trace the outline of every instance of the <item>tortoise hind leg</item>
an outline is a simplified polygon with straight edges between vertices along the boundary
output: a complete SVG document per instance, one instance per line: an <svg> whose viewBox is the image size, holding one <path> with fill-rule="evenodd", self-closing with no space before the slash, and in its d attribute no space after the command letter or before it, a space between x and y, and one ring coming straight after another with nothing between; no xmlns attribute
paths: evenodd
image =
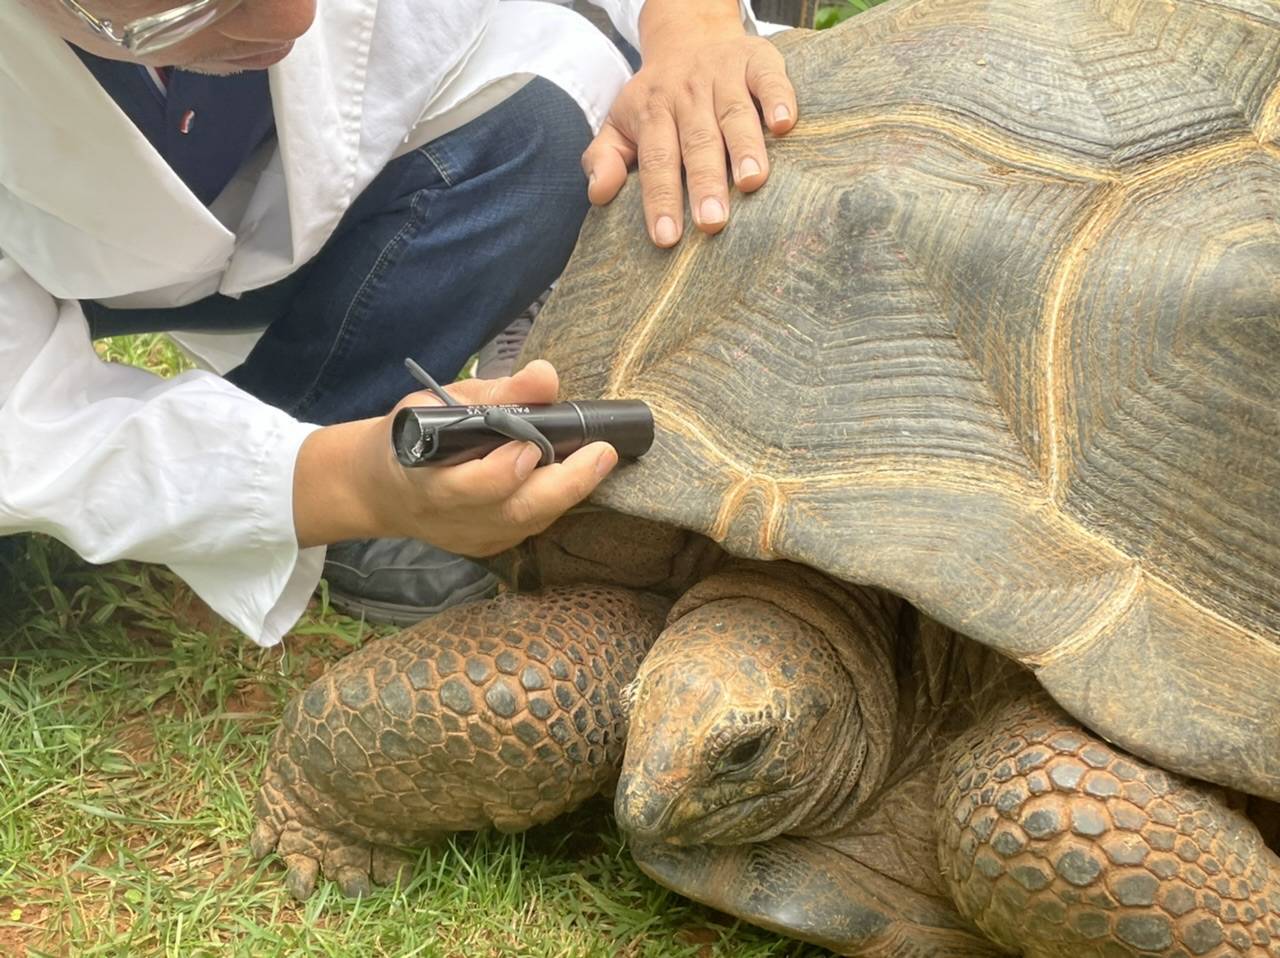
<svg viewBox="0 0 1280 958"><path fill-rule="evenodd" d="M1220 789L1171 775L1111 747L1083 729L1044 696L1006 706L952 745L939 781L939 856L945 880L963 914L999 943L1032 958L1084 958L1132 954L1168 956L1220 954L1280 957L1280 860L1267 848L1252 821L1229 807Z"/></svg>

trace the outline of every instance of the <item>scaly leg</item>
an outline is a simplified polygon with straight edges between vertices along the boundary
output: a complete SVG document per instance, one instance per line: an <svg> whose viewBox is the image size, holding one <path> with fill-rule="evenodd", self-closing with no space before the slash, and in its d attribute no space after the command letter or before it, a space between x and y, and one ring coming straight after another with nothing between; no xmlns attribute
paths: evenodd
<svg viewBox="0 0 1280 958"><path fill-rule="evenodd" d="M450 832L488 827L514 832L552 819L614 785L621 762L625 730L622 693L663 623L667 603L646 594L622 589L579 587L498 598L457 607L401 633L369 644L342 660L290 703L275 739L255 808L257 820L250 846L256 858L278 850L289 870L286 882L297 898L309 896L320 873L339 882L345 894L364 895L373 881L395 878L406 860L387 851L386 846L421 845Z"/></svg>
<svg viewBox="0 0 1280 958"><path fill-rule="evenodd" d="M939 782L939 855L944 877L962 913L999 943L1030 958L1085 958L1135 955L1280 957L1280 859L1266 846L1252 821L1229 807L1221 789L1166 773L1109 745L1082 728L1044 696L1004 707L951 746Z"/></svg>

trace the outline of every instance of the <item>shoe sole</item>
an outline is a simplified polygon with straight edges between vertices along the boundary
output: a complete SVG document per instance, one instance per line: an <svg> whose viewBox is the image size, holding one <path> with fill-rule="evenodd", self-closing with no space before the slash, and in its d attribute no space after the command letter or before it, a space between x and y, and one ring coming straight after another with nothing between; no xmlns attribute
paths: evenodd
<svg viewBox="0 0 1280 958"><path fill-rule="evenodd" d="M334 608L353 618L360 618L367 622L405 627L410 626L454 606L489 597L496 593L499 580L496 576L491 575L478 581L464 592L456 593L446 601L432 607L414 606L355 596L331 589L329 593L329 604Z"/></svg>

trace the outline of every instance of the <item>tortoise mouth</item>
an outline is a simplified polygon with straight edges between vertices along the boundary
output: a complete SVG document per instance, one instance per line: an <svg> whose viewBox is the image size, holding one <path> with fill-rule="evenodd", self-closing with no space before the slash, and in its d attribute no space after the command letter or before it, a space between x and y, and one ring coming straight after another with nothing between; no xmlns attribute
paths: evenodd
<svg viewBox="0 0 1280 958"><path fill-rule="evenodd" d="M781 833L793 825L806 812L803 804L794 805L792 813L776 818L771 813L779 806L807 787L807 781L802 781L771 792L744 797L720 806L695 818L678 824L664 840L671 844L684 845L707 844L741 844L765 841ZM759 824L757 831L742 833L737 831L738 827L750 822L756 815L765 815L766 821Z"/></svg>

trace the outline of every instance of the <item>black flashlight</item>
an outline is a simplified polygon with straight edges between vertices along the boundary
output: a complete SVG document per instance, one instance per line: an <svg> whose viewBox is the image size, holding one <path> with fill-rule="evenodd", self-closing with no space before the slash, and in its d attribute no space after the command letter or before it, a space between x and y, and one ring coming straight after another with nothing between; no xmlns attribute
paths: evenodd
<svg viewBox="0 0 1280 958"><path fill-rule="evenodd" d="M540 465L552 464L593 441L605 440L614 446L620 458L637 458L649 450L654 438L654 421L648 405L639 400L597 400L537 405L461 405L412 358L404 359L410 374L442 400L443 406L406 407L398 411L392 421L392 444L399 463L407 467L455 464L482 457L512 439L536 443L542 454Z"/></svg>
<svg viewBox="0 0 1280 958"><path fill-rule="evenodd" d="M620 458L637 458L649 450L654 438L654 421L648 405L639 400L591 400L539 405L459 405L406 407L398 411L392 422L392 442L398 460L403 466L450 465L482 457L510 440L524 440L536 443L543 452L542 464L557 461L593 441L604 440L614 446Z"/></svg>

